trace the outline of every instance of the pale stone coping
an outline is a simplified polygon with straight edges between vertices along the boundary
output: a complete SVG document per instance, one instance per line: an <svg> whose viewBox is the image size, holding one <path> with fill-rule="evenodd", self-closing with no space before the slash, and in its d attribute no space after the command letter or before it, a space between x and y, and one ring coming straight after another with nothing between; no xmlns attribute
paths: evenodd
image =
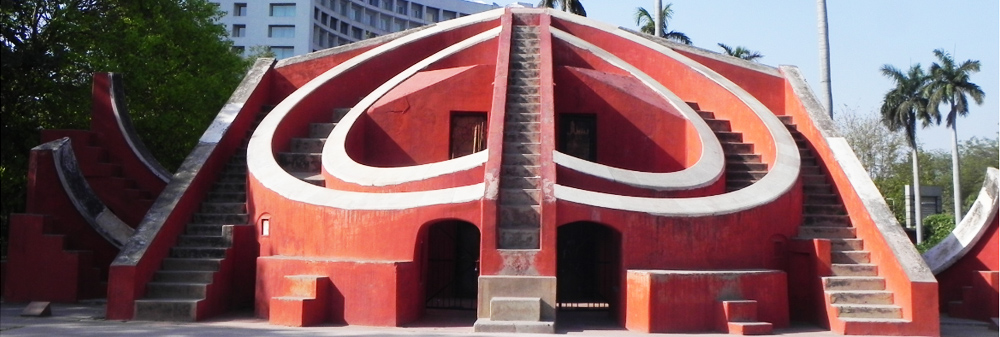
<svg viewBox="0 0 1000 337"><path fill-rule="evenodd" d="M757 116L767 129L774 142L776 154L774 163L766 175L755 183L745 188L731 192L712 196L689 198L652 198L625 196L589 191L555 184L555 196L559 199L579 204L666 216L686 217L707 216L733 213L758 207L772 202L792 189L797 181L801 164L798 148L791 135L782 122L763 104L736 84L707 67L669 48L606 24L586 19L582 17L557 11L548 11L552 16L578 24L602 29L621 38L654 50L678 61L711 80L730 92L746 104Z"/></svg>
<svg viewBox="0 0 1000 337"><path fill-rule="evenodd" d="M550 30L553 36L576 47L592 53L614 66L626 71L656 93L681 113L684 118L692 124L698 135L701 145L701 154L699 160L693 165L677 172L657 173L623 169L584 160L554 151L553 160L556 164L575 171L607 180L635 187L658 190L684 190L705 187L715 183L723 174L725 167L725 159L721 145L714 133L704 120L683 100L654 79L637 68L605 50L568 33L552 27Z"/></svg>
<svg viewBox="0 0 1000 337"><path fill-rule="evenodd" d="M319 87L343 73L354 68L378 55L392 51L402 46L436 34L456 29L467 25L495 20L503 14L503 10L494 10L440 23L432 27L408 34L367 51L336 66L310 81L294 92L276 106L260 124L252 136L248 146L248 172L267 189L271 190L290 200L307 204L353 210L396 210L444 204L462 203L480 200L485 194L485 183L426 191L386 193L376 193L341 191L316 186L295 178L278 165L273 154L272 137L282 120L301 100L317 91ZM356 163L353 159L345 160L355 164L352 174L364 176L369 186L419 180L476 167L484 163L487 155L486 150L479 153L433 164L397 168L372 168ZM332 155L332 143L338 143L338 148L343 148L349 126L360 116L365 108L354 107L330 134L340 141L331 141L324 147L323 166L333 168L341 163L328 163L327 157ZM459 47L453 46L446 49L449 54L500 34L498 27L461 42ZM370 94L365 100L372 99L367 105L372 105L379 95ZM382 176L364 172L370 169L377 169ZM340 174L341 170L333 169L332 174Z"/></svg>
<svg viewBox="0 0 1000 337"><path fill-rule="evenodd" d="M102 237L117 248L121 248L135 230L118 218L115 213L106 207L90 186L79 167L72 148L70 139L66 137L34 147L34 151L51 151L56 172L63 188L74 207L85 221Z"/></svg>
<svg viewBox="0 0 1000 337"><path fill-rule="evenodd" d="M409 34L436 26L439 23L432 23L432 24L420 26L402 31L362 40L347 44L333 47L301 55L291 57L279 60L274 68L280 68L296 64L310 61L328 56L381 44L397 39Z"/></svg>
<svg viewBox="0 0 1000 337"><path fill-rule="evenodd" d="M618 28L654 42L676 50L680 50L739 67L753 70L765 74L780 78L783 77L777 68L753 61L750 61L694 46L672 41L665 38L653 36L653 35L642 33L626 27L620 27Z"/></svg>
<svg viewBox="0 0 1000 337"><path fill-rule="evenodd" d="M839 165L862 202L866 210L900 265L911 282L936 282L933 274L889 208L880 192L844 137L839 137L834 123L808 86L796 66L780 66L780 70L807 111L809 117L820 133L833 154L835 161L827 165Z"/></svg>
<svg viewBox="0 0 1000 337"><path fill-rule="evenodd" d="M784 274L785 272L781 270L767 269L743 269L721 270L676 270L654 269L628 269L627 273L635 273L659 275L739 275L762 274L770 274L779 273Z"/></svg>
<svg viewBox="0 0 1000 337"><path fill-rule="evenodd" d="M439 162L403 167L374 167L358 163L347 153L346 139L358 118L362 115L377 101L394 88L423 69L444 58L471 47L498 37L502 27L496 27L450 46L420 61L387 81L370 93L349 111L332 131L326 144L323 149L322 168L335 177L346 182L367 186L388 186L423 180L434 177L473 169L486 163L489 151L481 151L465 156ZM320 84L327 82L333 78L325 78Z"/></svg>
<svg viewBox="0 0 1000 337"><path fill-rule="evenodd" d="M165 183L168 183L172 174L162 166L144 144L133 126L125 101L125 90L122 81L122 75L117 73L108 73L109 78L111 107L115 117L119 131L122 135L125 141L135 156L152 174Z"/></svg>
<svg viewBox="0 0 1000 337"><path fill-rule="evenodd" d="M228 130L238 110L232 110L237 106L241 108L261 83L274 64L274 60L269 58L261 58L254 63L218 115L203 135L193 150L189 153L165 188L157 198L136 229L135 233L124 244L112 265L138 265L149 246L156 238L182 198L199 198L203 197L189 195L188 189L196 177L201 174L215 174L201 172L205 164L215 151L220 139Z"/></svg>
<svg viewBox="0 0 1000 337"><path fill-rule="evenodd" d="M969 252L979 241L997 216L998 212L998 168L988 167L982 187L975 202L959 224L955 228L950 235L922 255L934 274L938 274L946 270Z"/></svg>

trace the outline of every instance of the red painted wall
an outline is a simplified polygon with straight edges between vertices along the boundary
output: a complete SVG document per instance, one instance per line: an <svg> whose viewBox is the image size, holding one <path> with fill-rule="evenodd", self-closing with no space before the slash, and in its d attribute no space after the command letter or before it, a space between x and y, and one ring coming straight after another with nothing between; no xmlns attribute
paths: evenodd
<svg viewBox="0 0 1000 337"><path fill-rule="evenodd" d="M946 270L936 275L938 281L939 301L939 307L944 312L948 312L950 301L964 301L972 303L963 303L964 308L953 314L962 314L970 318L987 321L992 317L997 317L998 312L996 283L986 284L979 272L984 271L1000 271L1000 263L998 263L998 247L1000 247L1000 235L998 235L998 216L995 215L986 231L981 238L966 255ZM964 291L972 292L976 295L965 296ZM972 287L972 289L965 290L964 287Z"/></svg>

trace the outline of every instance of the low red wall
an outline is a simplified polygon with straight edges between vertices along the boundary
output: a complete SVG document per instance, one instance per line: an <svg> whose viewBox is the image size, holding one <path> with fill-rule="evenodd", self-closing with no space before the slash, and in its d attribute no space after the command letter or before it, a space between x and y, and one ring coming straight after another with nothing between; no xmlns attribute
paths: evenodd
<svg viewBox="0 0 1000 337"><path fill-rule="evenodd" d="M1000 271L998 260L998 249L1000 238L998 234L998 216L994 216L990 225L979 241L960 259L946 270L936 275L938 281L939 297L939 307L943 312L947 312L950 306L948 302L969 300L973 303L962 303L963 308L951 315L962 314L966 317L985 321L998 316L998 308L996 283L990 284L989 279L980 274L981 271ZM964 291L971 291L973 296L965 296ZM965 287L973 287L968 290L964 290Z"/></svg>

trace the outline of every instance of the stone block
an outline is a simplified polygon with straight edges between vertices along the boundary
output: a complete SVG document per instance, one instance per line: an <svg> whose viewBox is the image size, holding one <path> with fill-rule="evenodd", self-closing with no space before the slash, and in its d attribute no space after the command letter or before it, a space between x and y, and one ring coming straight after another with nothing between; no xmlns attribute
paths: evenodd
<svg viewBox="0 0 1000 337"><path fill-rule="evenodd" d="M36 301L34 302L30 302L21 313L20 316L31 317L47 317L51 316L51 302L46 302Z"/></svg>
<svg viewBox="0 0 1000 337"><path fill-rule="evenodd" d="M491 300L490 307L490 321L539 321L541 316L541 299L537 297L495 297Z"/></svg>
<svg viewBox="0 0 1000 337"><path fill-rule="evenodd" d="M491 319L491 305L495 297L527 297L539 299L539 321L554 322L556 317L556 278L551 276L517 276L495 275L484 275L479 277L478 314L479 319Z"/></svg>

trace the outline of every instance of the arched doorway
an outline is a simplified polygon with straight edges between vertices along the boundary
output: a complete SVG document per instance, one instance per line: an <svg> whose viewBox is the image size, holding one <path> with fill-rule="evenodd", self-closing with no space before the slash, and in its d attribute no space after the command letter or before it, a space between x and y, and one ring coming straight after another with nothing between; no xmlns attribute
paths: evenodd
<svg viewBox="0 0 1000 337"><path fill-rule="evenodd" d="M557 231L557 305L560 310L608 311L613 313L617 306L620 288L620 275L621 235L615 230L602 224L591 222L576 222L560 226Z"/></svg>
<svg viewBox="0 0 1000 337"><path fill-rule="evenodd" d="M424 256L425 276L425 306L429 309L454 309L475 310L477 303L480 248L480 233L478 228L469 222L454 220L449 220L430 225L427 231L427 237Z"/></svg>

